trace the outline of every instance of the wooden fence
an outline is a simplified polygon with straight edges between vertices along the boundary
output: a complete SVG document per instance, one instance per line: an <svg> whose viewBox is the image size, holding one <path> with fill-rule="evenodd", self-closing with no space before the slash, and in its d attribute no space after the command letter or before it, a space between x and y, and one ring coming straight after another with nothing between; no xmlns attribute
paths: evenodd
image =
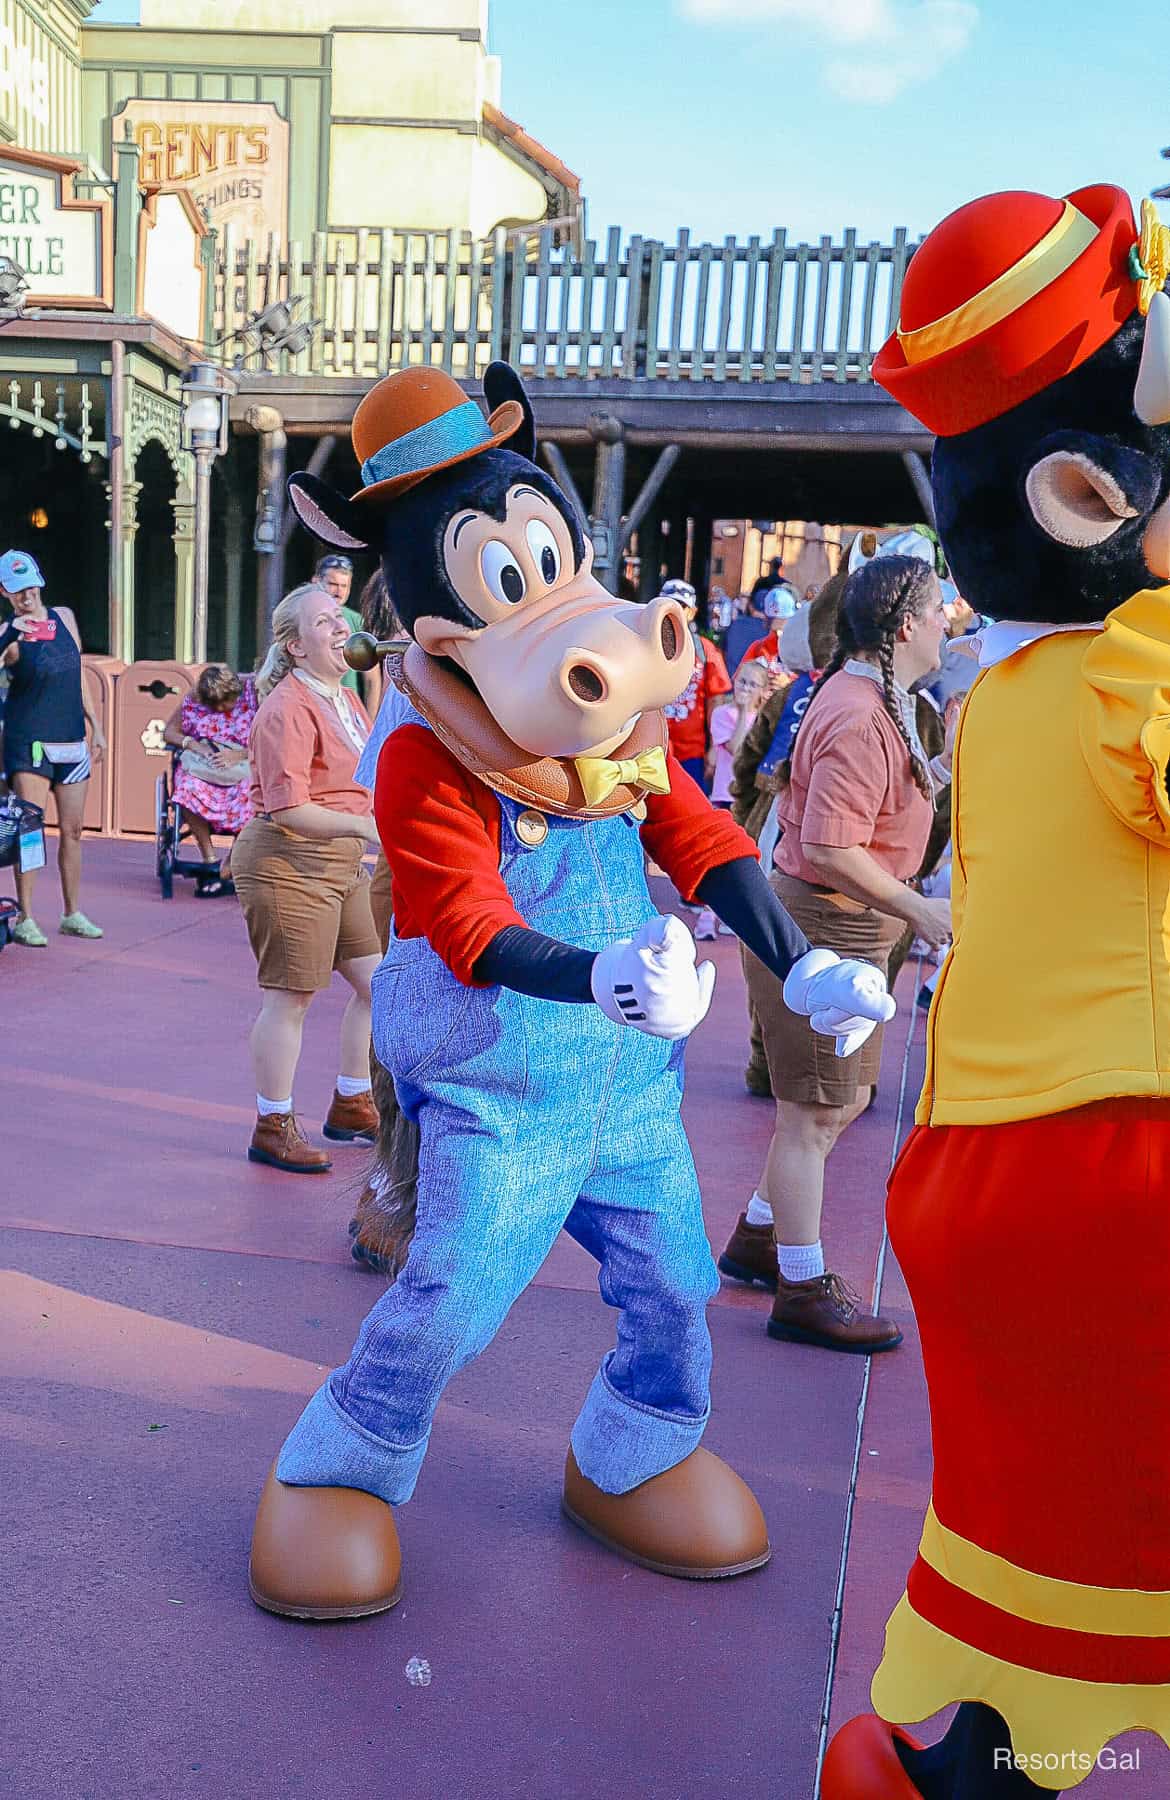
<svg viewBox="0 0 1170 1800"><path fill-rule="evenodd" d="M231 340L249 316L274 301L304 296L302 312L319 323L310 346L294 357L284 353L270 365L282 373L369 378L412 363L441 367L460 379L480 376L490 360L503 357L530 378L836 382L869 381L874 353L897 322L902 279L914 247L900 228L890 244L860 244L851 229L840 240L790 244L783 229L765 241L693 243L684 229L674 244L633 236L624 247L615 227L602 248L588 240L580 251L555 245L552 227L527 236L499 231L488 241L460 232L408 232L372 229L316 234L307 257L299 243L236 241L226 234L217 262L214 333L228 362L240 346Z"/></svg>

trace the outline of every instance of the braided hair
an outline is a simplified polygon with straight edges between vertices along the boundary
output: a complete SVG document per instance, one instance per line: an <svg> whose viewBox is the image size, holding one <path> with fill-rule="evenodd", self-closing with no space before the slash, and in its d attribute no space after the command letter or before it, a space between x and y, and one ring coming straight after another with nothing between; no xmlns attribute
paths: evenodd
<svg viewBox="0 0 1170 1800"><path fill-rule="evenodd" d="M844 586L837 624L837 650L813 690L793 739L789 757L780 772L781 785L788 785L797 737L824 686L859 652L876 652L882 680L884 709L905 745L916 786L927 799L934 799L930 775L912 741L898 701L894 671L895 638L905 618L922 616L934 597L935 576L928 565L916 557L890 555L864 563L850 575Z"/></svg>

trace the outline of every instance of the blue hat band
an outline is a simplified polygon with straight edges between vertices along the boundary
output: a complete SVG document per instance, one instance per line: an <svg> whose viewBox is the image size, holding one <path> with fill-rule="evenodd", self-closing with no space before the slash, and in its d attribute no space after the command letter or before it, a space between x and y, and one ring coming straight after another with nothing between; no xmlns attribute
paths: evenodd
<svg viewBox="0 0 1170 1800"><path fill-rule="evenodd" d="M378 451L362 465L362 481L366 487L385 480L426 472L460 454L491 444L492 434L478 405L471 401L467 402L414 429Z"/></svg>

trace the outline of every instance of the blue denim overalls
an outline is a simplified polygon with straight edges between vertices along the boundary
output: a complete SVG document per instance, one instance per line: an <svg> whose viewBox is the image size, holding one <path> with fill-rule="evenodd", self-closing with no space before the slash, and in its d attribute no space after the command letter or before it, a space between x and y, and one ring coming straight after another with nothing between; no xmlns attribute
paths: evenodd
<svg viewBox="0 0 1170 1800"><path fill-rule="evenodd" d="M427 1446L433 1413L450 1378L489 1344L516 1299L534 1278L562 1227L596 1257L602 1297L619 1312L616 1349L603 1360L572 1432L572 1446L580 1471L606 1493L623 1493L678 1463L698 1445L709 1413L710 1340L704 1313L719 1283L703 1224L696 1173L680 1117L684 1047L613 1023L594 1005L548 1002L503 989L466 987L421 937L392 941L373 982L373 1034L376 1053L393 1076L401 1106L421 1128L417 1224L406 1267L366 1318L351 1358L312 1398L281 1452L276 1473L284 1483L357 1486L396 1504L410 1499ZM523 807L501 796L501 871L519 913L534 930L593 951L631 934L652 914L638 830L628 817L585 822L549 817L546 841L529 849L514 830Z"/></svg>

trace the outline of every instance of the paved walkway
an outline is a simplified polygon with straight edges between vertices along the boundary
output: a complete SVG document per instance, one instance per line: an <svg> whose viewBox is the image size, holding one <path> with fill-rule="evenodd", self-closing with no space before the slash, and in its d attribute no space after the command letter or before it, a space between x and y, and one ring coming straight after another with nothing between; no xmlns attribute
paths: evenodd
<svg viewBox="0 0 1170 1800"><path fill-rule="evenodd" d="M99 945L53 938L44 953L11 947L0 956L0 1072L4 1129L0 1215L4 1476L0 1494L5 1565L5 1777L18 1800L348 1800L395 1795L421 1800L716 1800L742 1792L775 1800L812 1800L844 1573L844 1619L832 1691L833 1722L862 1706L884 1623L912 1555L929 1477L925 1404L912 1321L896 1267L885 1263L886 1298L907 1328L907 1347L873 1365L768 1341L765 1297L726 1286L713 1308L714 1414L707 1441L751 1481L769 1518L776 1555L762 1573L728 1584L672 1583L621 1563L562 1523L557 1501L568 1428L614 1328L587 1256L564 1238L488 1353L448 1389L415 1502L401 1513L407 1596L390 1616L342 1626L302 1627L259 1613L247 1599L243 1569L254 1501L272 1452L324 1370L343 1359L379 1284L349 1263L345 1231L365 1152L339 1148L331 1177L298 1181L248 1164L242 1155L252 1121L245 1037L254 1009L253 969L235 904L159 898L148 845L87 843L85 905L108 931ZM691 1048L686 1111L716 1249L755 1182L769 1131L769 1107L744 1095L742 992L734 943L719 941L716 1003ZM850 1133L832 1161L826 1239L835 1265L868 1294L880 1263L882 1182L897 1138L901 1087L911 1102L920 1076L922 1018L906 1005L890 1037L879 1105ZM318 1000L309 1021L297 1102L314 1131L330 1098L341 991ZM1088 1800L1143 1800L1170 1788L1170 1758L1147 1738L1143 1776L1094 1776L1077 1792ZM432 1684L412 1687L403 1670L414 1655L430 1661Z"/></svg>

